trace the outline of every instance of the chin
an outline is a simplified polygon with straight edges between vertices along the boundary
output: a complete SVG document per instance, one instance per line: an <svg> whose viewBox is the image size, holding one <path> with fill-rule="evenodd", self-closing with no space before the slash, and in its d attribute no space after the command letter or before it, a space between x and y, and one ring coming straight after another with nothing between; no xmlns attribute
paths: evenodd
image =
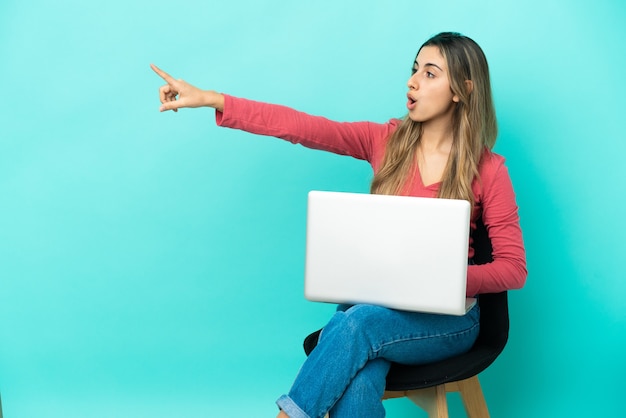
<svg viewBox="0 0 626 418"><path fill-rule="evenodd" d="M410 112L408 115L408 118L415 122L421 123L426 121L428 119L424 117L419 115L412 115Z"/></svg>

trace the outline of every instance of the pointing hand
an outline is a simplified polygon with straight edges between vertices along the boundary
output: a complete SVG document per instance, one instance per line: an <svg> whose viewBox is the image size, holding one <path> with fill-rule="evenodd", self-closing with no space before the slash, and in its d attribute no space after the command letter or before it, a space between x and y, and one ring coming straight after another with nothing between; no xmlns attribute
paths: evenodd
<svg viewBox="0 0 626 418"><path fill-rule="evenodd" d="M220 111L223 109L223 96L215 91L208 91L197 88L181 79L175 79L167 73L160 69L155 65L151 63L151 67L167 84L160 87L159 92L161 104L160 111L172 110L176 111L180 108L212 107Z"/></svg>

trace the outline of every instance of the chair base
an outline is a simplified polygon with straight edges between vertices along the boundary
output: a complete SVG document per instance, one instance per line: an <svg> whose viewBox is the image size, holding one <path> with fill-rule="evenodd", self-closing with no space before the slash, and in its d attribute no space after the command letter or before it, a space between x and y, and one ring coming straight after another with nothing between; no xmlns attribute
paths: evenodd
<svg viewBox="0 0 626 418"><path fill-rule="evenodd" d="M405 397L405 396L427 412L429 418L449 418L446 393L456 392L460 393L468 418L489 418L490 416L477 375L461 381L446 383L433 387L421 389L404 391L385 391L383 400L394 398Z"/></svg>

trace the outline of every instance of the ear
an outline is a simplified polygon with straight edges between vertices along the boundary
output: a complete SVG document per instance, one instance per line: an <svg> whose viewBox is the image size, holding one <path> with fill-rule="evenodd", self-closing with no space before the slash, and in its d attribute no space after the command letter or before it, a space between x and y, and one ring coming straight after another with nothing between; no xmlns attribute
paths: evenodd
<svg viewBox="0 0 626 418"><path fill-rule="evenodd" d="M468 94L470 94L473 90L473 86L474 88L473 82L470 80L465 80L466 89ZM457 95L454 95L452 101L453 99L453 102L457 103L461 100L460 99Z"/></svg>

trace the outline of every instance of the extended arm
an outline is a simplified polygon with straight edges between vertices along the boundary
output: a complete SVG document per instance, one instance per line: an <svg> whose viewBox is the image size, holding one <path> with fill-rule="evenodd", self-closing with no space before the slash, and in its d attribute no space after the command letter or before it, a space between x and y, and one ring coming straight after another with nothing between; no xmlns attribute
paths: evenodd
<svg viewBox="0 0 626 418"><path fill-rule="evenodd" d="M167 83L158 89L161 104L160 111L172 110L176 111L181 108L207 107L216 109L216 123L221 126L243 130L255 134L273 136L314 149L318 149L369 161L375 167L381 158L385 140L399 121L393 120L385 124L368 122L337 122L318 116L314 116L283 106L270 104L232 97L212 90L202 90L180 79L176 79L151 63L151 68Z"/></svg>

